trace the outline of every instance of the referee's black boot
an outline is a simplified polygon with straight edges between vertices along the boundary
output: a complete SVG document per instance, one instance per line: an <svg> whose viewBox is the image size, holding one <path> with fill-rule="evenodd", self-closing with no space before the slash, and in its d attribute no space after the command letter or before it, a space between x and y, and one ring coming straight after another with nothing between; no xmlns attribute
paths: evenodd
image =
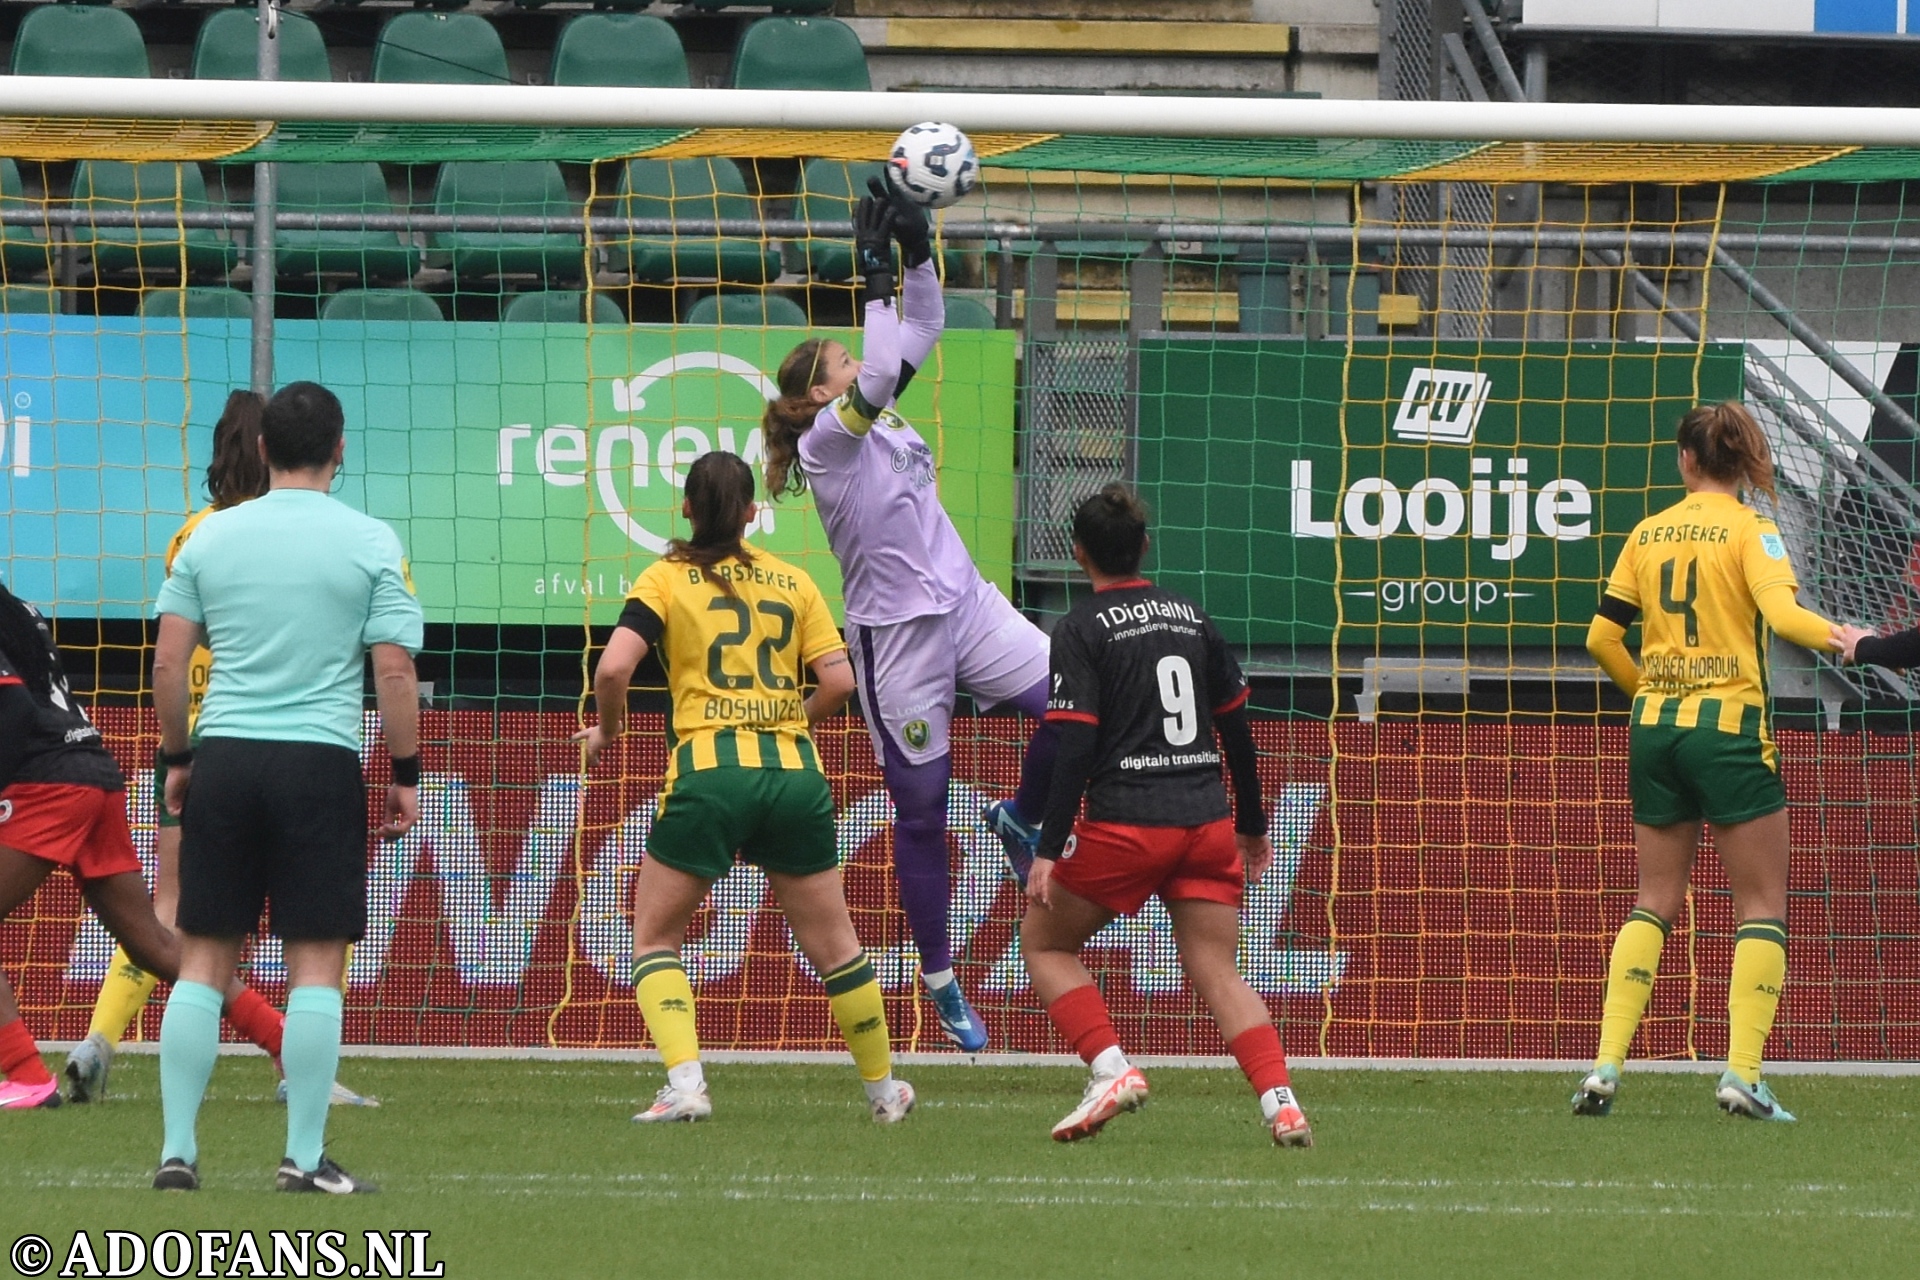
<svg viewBox="0 0 1920 1280"><path fill-rule="evenodd" d="M201 1187L196 1163L189 1163L175 1156L164 1161L155 1174L152 1185L155 1190L196 1191Z"/></svg>

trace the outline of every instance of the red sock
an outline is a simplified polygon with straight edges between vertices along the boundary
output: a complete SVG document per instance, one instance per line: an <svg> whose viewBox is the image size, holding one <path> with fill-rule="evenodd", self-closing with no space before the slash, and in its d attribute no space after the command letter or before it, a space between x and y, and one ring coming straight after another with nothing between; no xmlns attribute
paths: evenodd
<svg viewBox="0 0 1920 1280"><path fill-rule="evenodd" d="M1047 1006L1047 1014L1065 1039L1071 1043L1078 1054L1090 1065L1102 1051L1118 1046L1119 1041L1104 1000L1097 986L1090 983L1070 990Z"/></svg>
<svg viewBox="0 0 1920 1280"><path fill-rule="evenodd" d="M1272 1088L1290 1086L1287 1061L1276 1027L1269 1023L1248 1029L1232 1040L1228 1046L1258 1096L1263 1095Z"/></svg>
<svg viewBox="0 0 1920 1280"><path fill-rule="evenodd" d="M35 1040L29 1033L22 1019L16 1018L4 1025L0 1025L0 1071L10 1083L37 1085L48 1083L52 1078L39 1054Z"/></svg>
<svg viewBox="0 0 1920 1280"><path fill-rule="evenodd" d="M249 987L229 1002L224 1012L227 1020L243 1033L247 1039L276 1059L281 1055L285 1016L256 991Z"/></svg>

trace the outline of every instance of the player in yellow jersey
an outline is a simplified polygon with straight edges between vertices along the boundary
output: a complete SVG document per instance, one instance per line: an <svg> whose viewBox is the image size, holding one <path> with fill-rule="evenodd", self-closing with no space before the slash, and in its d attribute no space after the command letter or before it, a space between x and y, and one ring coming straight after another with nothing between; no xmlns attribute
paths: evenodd
<svg viewBox="0 0 1920 1280"><path fill-rule="evenodd" d="M636 1122L704 1120L713 1111L699 1057L693 993L680 956L690 921L712 886L739 858L763 869L803 954L824 981L833 1015L855 1059L875 1121L896 1123L914 1107L914 1090L892 1075L889 1037L880 987L852 926L839 869L832 796L810 737L810 725L844 707L855 686L845 647L819 590L803 570L745 545L744 532L756 515L753 472L738 455L714 451L688 468L683 509L692 533L641 574L595 671L598 724L577 734L591 764L624 729L629 684L647 652L657 649L667 673L672 704L667 774L634 888L633 946L636 999L667 1068L668 1082ZM817 688L803 696L804 673L810 668Z"/></svg>
<svg viewBox="0 0 1920 1280"><path fill-rule="evenodd" d="M1635 1030L1647 1006L1666 934L1683 905L1703 821L1709 822L1731 886L1738 923L1729 994L1728 1064L1716 1087L1716 1100L1729 1113L1763 1120L1793 1121L1761 1077L1761 1058L1784 984L1789 835L1786 801L1769 724L1768 630L1803 648L1839 652L1844 638L1837 626L1797 604L1798 585L1776 524L1740 501L1741 488L1773 497L1773 469L1766 439L1744 407L1727 403L1697 407L1678 427L1679 467L1687 498L1635 526L1614 568L1588 635L1587 648L1613 681L1632 696L1629 773L1638 862L1638 900L1612 947L1596 1063L1572 1099L1576 1115L1608 1115ZM1636 616L1642 626L1638 666L1623 641Z"/></svg>
<svg viewBox="0 0 1920 1280"><path fill-rule="evenodd" d="M168 575L187 540L207 515L258 497L268 490L268 474L261 448L260 416L265 401L253 391L231 391L213 431L212 454L205 476L210 503L192 514L169 541L163 564ZM70 1054L64 1068L70 1102L85 1103L103 1098L114 1054L129 1025L148 1000L159 979L134 964L124 948L117 947L97 996L87 1037ZM156 820L154 910L161 923L172 929L179 894L180 821L164 804L165 770L156 760L153 793ZM278 1059L283 1015L261 998L250 994L227 1009L227 1016L248 1038ZM213 655L205 645L195 647L189 665L189 725L196 723L210 678ZM335 1083L333 1100L336 1104L378 1106L378 1102Z"/></svg>

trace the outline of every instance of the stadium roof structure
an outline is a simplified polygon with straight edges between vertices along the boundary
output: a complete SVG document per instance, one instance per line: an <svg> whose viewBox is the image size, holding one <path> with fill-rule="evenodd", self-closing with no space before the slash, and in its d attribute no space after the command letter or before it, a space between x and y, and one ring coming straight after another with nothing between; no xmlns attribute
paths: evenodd
<svg viewBox="0 0 1920 1280"><path fill-rule="evenodd" d="M1318 181L1659 182L1875 181L1920 177L1920 109L1828 108L1151 97L1047 94L788 92L783 91L0 77L0 153L23 159L126 158L134 145L146 159L217 162L494 159L591 160L717 156L881 159L900 128L927 119L949 119L969 131L984 162L1000 168Z"/></svg>

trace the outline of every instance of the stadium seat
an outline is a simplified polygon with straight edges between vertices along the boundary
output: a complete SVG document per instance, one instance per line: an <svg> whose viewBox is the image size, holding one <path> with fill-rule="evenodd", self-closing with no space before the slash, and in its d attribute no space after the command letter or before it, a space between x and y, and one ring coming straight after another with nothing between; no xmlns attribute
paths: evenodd
<svg viewBox="0 0 1920 1280"><path fill-rule="evenodd" d="M445 317L436 301L426 294L409 288L386 289L343 289L327 299L320 312L320 320L332 320L423 322L445 322Z"/></svg>
<svg viewBox="0 0 1920 1280"><path fill-rule="evenodd" d="M763 3L776 12L799 13L828 13L832 8L835 0L755 0L690 0L690 6L693 10L710 12L735 7L759 7Z"/></svg>
<svg viewBox="0 0 1920 1280"><path fill-rule="evenodd" d="M250 319L252 303L250 295L230 287L194 287L181 289L150 289L142 294L138 314L145 318L193 319L198 318Z"/></svg>
<svg viewBox="0 0 1920 1280"><path fill-rule="evenodd" d="M564 217L575 214L558 164L551 161L509 161L501 162L449 162L441 167L435 193L434 212L445 215ZM430 233L428 264L449 266L460 280L507 275L535 275L544 279L581 280L585 274L583 244L579 235L541 232L457 231Z"/></svg>
<svg viewBox="0 0 1920 1280"><path fill-rule="evenodd" d="M690 83L686 54L677 31L660 17L630 13L595 12L578 15L564 25L555 44L550 77L551 84L573 86L687 87Z"/></svg>
<svg viewBox="0 0 1920 1280"><path fill-rule="evenodd" d="M628 321L616 303L603 293L588 293L564 291L533 291L513 296L502 312L501 321L507 323L587 323L610 326L626 326ZM590 319L587 310L588 299L592 305Z"/></svg>
<svg viewBox="0 0 1920 1280"><path fill-rule="evenodd" d="M394 231L354 230L303 230L281 227L276 233L276 274L282 276L352 275L369 280L406 280L420 268L420 249ZM373 162L318 164L285 164L278 167L278 201L281 211L321 214L389 214L393 212L381 168Z"/></svg>
<svg viewBox="0 0 1920 1280"><path fill-rule="evenodd" d="M133 18L124 10L103 6L48 4L28 10L18 27L13 44L11 68L14 75L115 77L148 78L151 74L144 38Z"/></svg>
<svg viewBox="0 0 1920 1280"><path fill-rule="evenodd" d="M53 249L45 229L39 226L0 224L0 274L8 279L49 274L53 268ZM0 205L17 208L27 204L22 179L15 161L10 158L0 158Z"/></svg>
<svg viewBox="0 0 1920 1280"><path fill-rule="evenodd" d="M622 174L615 203L614 216L684 220L758 219L757 203L748 195L739 168L728 159L639 160L630 161ZM779 275L779 255L763 240L740 237L678 236L643 236L610 242L609 266L615 271L626 271L639 281L666 282L680 277L763 283Z"/></svg>
<svg viewBox="0 0 1920 1280"><path fill-rule="evenodd" d="M188 275L224 273L234 265L235 246L212 229L174 226L109 227L78 223L72 231L76 245L90 250L96 274L174 272L184 267ZM156 210L171 214L180 209L191 212L212 210L203 176L197 165L156 162L82 161L76 166L72 186L72 204L79 210Z"/></svg>
<svg viewBox="0 0 1920 1280"><path fill-rule="evenodd" d="M948 293L945 298L945 328L952 330L968 329L979 330L991 330L998 327L995 313L992 307L980 299Z"/></svg>
<svg viewBox="0 0 1920 1280"><path fill-rule="evenodd" d="M372 58L372 80L384 83L496 84L511 82L504 46L493 25L478 15L459 13L407 12L390 19L379 33Z"/></svg>
<svg viewBox="0 0 1920 1280"><path fill-rule="evenodd" d="M798 304L783 296L753 292L706 295L695 302L688 311L683 323L690 325L728 325L748 327L776 326L805 327L809 323L806 313Z"/></svg>
<svg viewBox="0 0 1920 1280"><path fill-rule="evenodd" d="M197 79L249 80L258 78L258 15L253 9L233 8L214 12L202 23L195 43L192 62L192 76ZM327 49L320 29L309 17L283 8L280 12L278 78L286 81L325 82L332 79Z"/></svg>
<svg viewBox="0 0 1920 1280"><path fill-rule="evenodd" d="M51 287L9 285L0 288L0 314L58 314L60 310L59 290Z"/></svg>
<svg viewBox="0 0 1920 1280"><path fill-rule="evenodd" d="M735 88L760 89L869 91L871 82L861 41L851 28L836 19L774 16L761 19L748 28L735 50L732 81Z"/></svg>
<svg viewBox="0 0 1920 1280"><path fill-rule="evenodd" d="M805 164L796 196L794 218L810 222L850 221L857 197L866 193L867 177L879 174L883 166L878 163L857 164L831 159L815 159ZM818 280L843 281L853 276L853 245L852 240L809 237L801 243L807 273Z"/></svg>

